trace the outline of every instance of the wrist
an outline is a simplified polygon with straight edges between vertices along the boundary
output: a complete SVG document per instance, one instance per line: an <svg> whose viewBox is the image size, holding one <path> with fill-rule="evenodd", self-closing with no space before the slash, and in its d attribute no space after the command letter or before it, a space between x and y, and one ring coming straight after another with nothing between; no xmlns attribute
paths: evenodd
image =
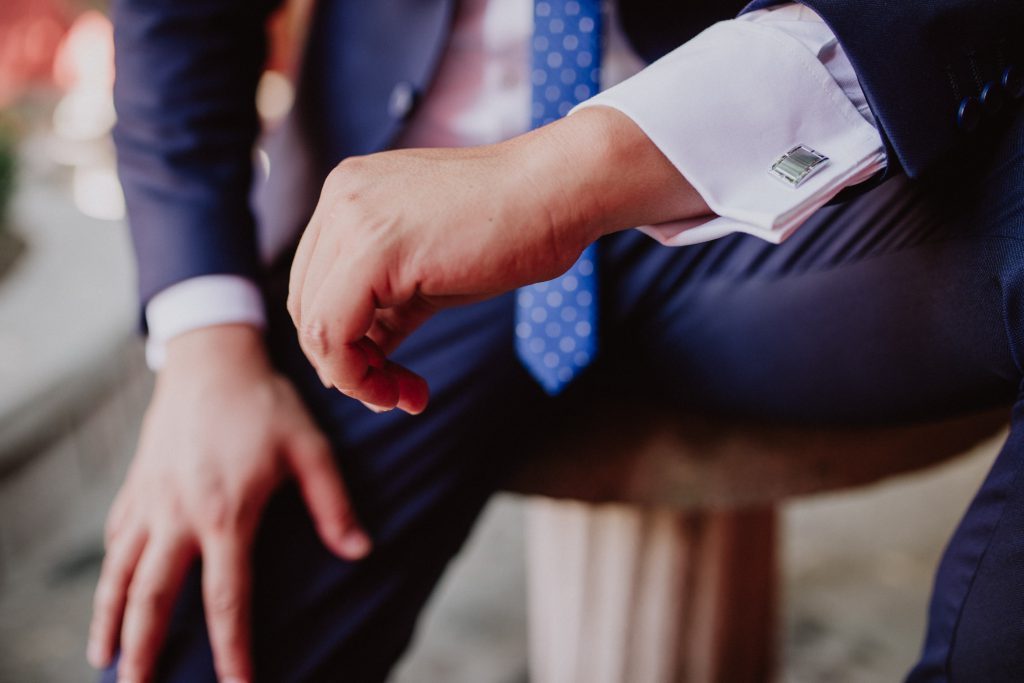
<svg viewBox="0 0 1024 683"><path fill-rule="evenodd" d="M603 105L580 109L552 124L532 132L530 146L537 151L530 155L534 160L537 177L558 180L545 182L542 198L548 213L559 228L588 244L603 235L624 229L711 214L704 200L632 119L615 109Z"/></svg>
<svg viewBox="0 0 1024 683"><path fill-rule="evenodd" d="M166 343L166 362L160 373L168 371L174 372L179 368L188 368L193 371L211 368L215 369L236 371L240 368L269 367L269 361L261 328L248 324L218 324L191 330L172 337Z"/></svg>
<svg viewBox="0 0 1024 683"><path fill-rule="evenodd" d="M512 189L518 198L525 198L533 210L539 212L539 220L546 221L561 243L578 252L604 234L600 219L604 213L595 180L599 175L602 162L611 154L598 148L609 144L606 136L597 132L602 123L593 117L571 122L564 118L508 141L516 155L509 167L523 170L516 179L517 185Z"/></svg>

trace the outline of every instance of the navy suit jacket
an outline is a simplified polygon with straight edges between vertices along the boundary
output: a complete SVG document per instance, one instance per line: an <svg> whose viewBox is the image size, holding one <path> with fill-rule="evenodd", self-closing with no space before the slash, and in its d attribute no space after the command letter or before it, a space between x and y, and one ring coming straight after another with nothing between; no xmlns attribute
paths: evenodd
<svg viewBox="0 0 1024 683"><path fill-rule="evenodd" d="M261 278L251 196L253 145L259 131L253 96L266 54L264 24L278 0L115 0L116 73L115 100L119 118L114 135L139 268L141 301L173 283L198 275L222 273ZM886 144L890 173L904 170L911 178L957 162L969 147L983 144L974 129L992 126L998 117L991 111L1000 95L1011 101L1024 90L1024 0L801 0L827 21L855 67ZM273 144L271 178L263 195L261 219L277 230L297 234L311 210L327 172L345 156L382 150L394 139L428 85L437 66L453 16L455 0L321 0L315 11L295 107ZM713 23L782 0L756 0L744 8L741 0L619 0L622 28L638 53L651 62Z"/></svg>

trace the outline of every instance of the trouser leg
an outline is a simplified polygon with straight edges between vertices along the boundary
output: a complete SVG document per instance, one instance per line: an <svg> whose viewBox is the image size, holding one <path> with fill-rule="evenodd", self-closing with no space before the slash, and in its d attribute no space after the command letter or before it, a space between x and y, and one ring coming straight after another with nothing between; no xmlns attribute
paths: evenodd
<svg viewBox="0 0 1024 683"><path fill-rule="evenodd" d="M774 247L743 235L682 250L648 249L642 236L627 234L607 243L606 267L614 281L608 290L611 352L616 359L630 358L639 384L660 390L663 399L700 411L806 423L889 422L942 415L1013 402L1020 373L1006 316L1013 315L1024 252L1016 236L958 228L928 195L896 178L853 203L820 211L786 243Z"/></svg>
<svg viewBox="0 0 1024 683"><path fill-rule="evenodd" d="M331 439L354 501L377 545L372 557L356 565L335 560L320 545L295 489L287 487L269 505L254 553L254 651L261 681L381 680L407 643L418 612L447 561L456 552L484 501L550 420L593 391L642 391L647 399L731 414L817 423L903 420L937 416L1012 400L1020 380L1021 214L1020 162L1024 124L1019 121L1010 140L976 183L955 194L940 186L893 180L852 202L821 211L788 242L777 248L743 236L685 249L663 249L637 233L623 233L603 242L601 345L598 362L556 402L546 400L516 362L512 346L512 296L442 314L412 337L398 358L426 376L434 389L433 404L425 416L373 415L354 402L322 389L296 347L279 300L274 303L275 356L296 382ZM185 587L163 660L163 680L213 681L196 581ZM1000 635L1007 649L1024 639L1023 626ZM986 489L968 517L990 514ZM963 603L940 582L937 592Z"/></svg>
<svg viewBox="0 0 1024 683"><path fill-rule="evenodd" d="M790 240L776 249L739 236L673 254L644 248L634 234L609 241L606 266L614 280L611 305L620 357L629 349L642 386L681 406L755 418L819 424L885 422L927 419L1014 402L1021 390L1024 342L1024 116L1018 116L1012 127L979 159L971 176L912 183L896 178L855 201L820 211ZM937 575L923 658L910 676L913 681L1024 681L1024 537L1024 480L1018 476L1024 453L1021 403L1017 403L1011 435L951 541Z"/></svg>
<svg viewBox="0 0 1024 683"><path fill-rule="evenodd" d="M936 576L929 612L929 623L921 659L907 678L908 683L939 683L948 681L1012 683L1024 680L1024 576L1024 480L1021 476L1024 463L1024 399L1023 395L1014 408L1010 436L949 543Z"/></svg>
<svg viewBox="0 0 1024 683"><path fill-rule="evenodd" d="M637 326L627 341L642 349L641 373L655 381L663 397L689 409L808 424L890 422L935 418L1014 401L1021 383L1019 334L1024 328L1020 296L1024 275L1024 249L1013 235L978 235L943 238L860 259L761 278L744 275L732 283L717 275L700 284L689 281L650 327ZM936 579L924 654L910 679L915 683L949 681L1024 681L1024 593L1016 588L1024 581L1024 481L1018 477L1024 449L1018 406L1014 431L951 541Z"/></svg>

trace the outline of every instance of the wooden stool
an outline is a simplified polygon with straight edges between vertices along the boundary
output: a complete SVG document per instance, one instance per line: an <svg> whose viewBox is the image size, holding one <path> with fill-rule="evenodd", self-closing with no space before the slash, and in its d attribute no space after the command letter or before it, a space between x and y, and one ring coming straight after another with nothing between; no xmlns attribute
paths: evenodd
<svg viewBox="0 0 1024 683"><path fill-rule="evenodd" d="M527 527L530 645L531 683L741 683L770 680L775 672L778 568L777 505L789 497L862 485L947 460L998 434L1009 420L1006 409L907 427L856 429L808 429L737 423L649 412L634 402L604 400L586 414L573 415L563 434L556 436L516 477L511 490L538 496L528 503Z"/></svg>

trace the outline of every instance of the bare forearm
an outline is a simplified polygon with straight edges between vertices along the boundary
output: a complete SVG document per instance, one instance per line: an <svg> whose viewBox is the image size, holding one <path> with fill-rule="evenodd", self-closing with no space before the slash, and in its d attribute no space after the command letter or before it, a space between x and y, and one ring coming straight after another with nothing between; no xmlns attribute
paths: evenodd
<svg viewBox="0 0 1024 683"><path fill-rule="evenodd" d="M557 192L559 196L548 199L548 206L553 215L553 222L570 231L578 231L588 243L605 234L633 227L707 215L712 213L701 196L632 120L617 110L607 107L592 107L577 112L550 125L509 142L524 159L524 167L537 178L545 178L546 191Z"/></svg>

